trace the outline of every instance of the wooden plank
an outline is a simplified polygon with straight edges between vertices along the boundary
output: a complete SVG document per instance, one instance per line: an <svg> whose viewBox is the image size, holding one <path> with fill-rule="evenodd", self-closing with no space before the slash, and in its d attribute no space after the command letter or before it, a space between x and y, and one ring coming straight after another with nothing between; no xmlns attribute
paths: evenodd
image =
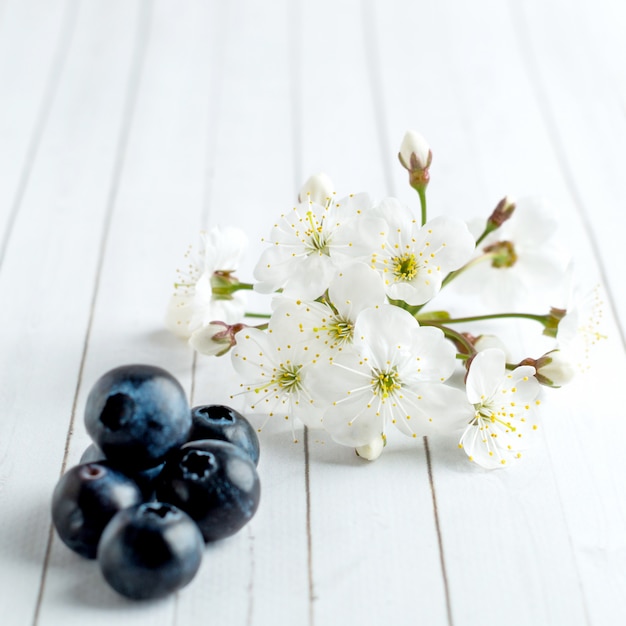
<svg viewBox="0 0 626 626"><path fill-rule="evenodd" d="M191 357L163 328L164 307L169 295L168 278L173 269L178 250L172 243L186 238L187 220L197 220L202 208L204 139L200 124L206 112L206 83L198 90L198 76L209 44L200 36L207 16L198 2L175 12L171 3L141 2L122 10L132 10L134 27L131 31L134 55L126 55L132 61L126 87L126 108L118 136L116 165L107 195L111 213L103 244L100 271L94 284L94 307L77 401L76 430L70 443L69 463L76 462L88 442L81 417L87 394L94 381L108 369L122 363L143 362L163 366L178 377L186 388L190 389ZM60 543L54 540L39 623L110 623L111 613L125 607L125 621L130 624L171 623L175 618L176 600L173 596L161 603L134 605L115 594L103 581L95 563L84 563L72 568L74 559ZM123 12L113 14L103 3L92 14L93 26L106 17L110 22L109 32L124 32L128 21ZM108 72L119 73L121 69L113 59L108 59ZM56 575L60 565L64 575Z"/></svg>
<svg viewBox="0 0 626 626"><path fill-rule="evenodd" d="M314 603L312 621L317 624L346 623L380 623L411 624L419 614L430 624L447 623L446 597L425 455L421 443L390 435L392 443L379 461L371 465L356 457L353 450L336 445L327 434L312 431L309 436L311 501L311 526ZM375 201L390 194L389 165L396 164L396 151L389 149L385 129L380 126L379 83L371 65L378 52L373 46L371 17L358 2L319 2L314 5L303 3L296 27L300 66L297 72L300 88L303 179L322 169L334 179L338 197L367 190Z"/></svg>
<svg viewBox="0 0 626 626"><path fill-rule="evenodd" d="M75 2L59 1L33 3L5 2L0 9L0 113L0 199L0 268L4 257L11 233L33 166L41 138L65 61L73 27L76 10Z"/></svg>
<svg viewBox="0 0 626 626"><path fill-rule="evenodd" d="M495 1L464 7L447 3L412 9L394 4L394 11L378 11L376 21L385 38L381 43L381 63L389 69L384 78L389 124L419 125L426 134L432 121L436 132L432 145L438 147L433 160L431 206L469 218L476 214L485 215L502 195L541 192L561 204L569 220L564 235L578 247L580 257L589 263L593 256L560 171L559 155L555 153L526 74L506 8ZM563 496L561 486L573 462L559 454L559 466L552 468L553 451L541 441L526 461L504 473L487 474L472 469L447 442L432 442L434 471L454 623L553 623L586 624L588 617L579 554L570 530L570 518L557 506ZM402 60L415 58L414 45L424 52L424 61L411 70ZM575 407L561 396L559 406ZM552 419L546 406L544 423Z"/></svg>
<svg viewBox="0 0 626 626"><path fill-rule="evenodd" d="M142 361L163 365L181 379L194 403L222 402L244 407L230 360L199 357L163 329L163 315L175 269L200 226L240 224L251 238L250 249L239 274L247 281L274 217L292 204L303 178L326 169L342 192L367 190L379 197L391 192L417 206L395 154L405 129L415 127L428 137L435 152L429 198L432 215L484 216L503 194L543 193L560 207L562 235L575 250L587 284L602 276L599 256L617 312L622 310L617 187L624 120L619 121L623 6L609 0L596 3L600 18L591 24L586 4L555 1L507 5L491 0L476 3L330 2L215 3L160 0L142 2L40 3L0 2L0 94L0 103L18 122L1 115L0 214L12 207L4 267L0 275L0 415L0 601L11 624L194 623L210 620L231 624L423 623L438 625L526 624L611 625L625 618L626 563L623 546L626 503L620 481L625 472L621 444L626 426L617 393L626 365L616 317L606 312L608 335L592 372L570 389L548 394L539 442L522 463L507 472L485 473L468 464L453 438L418 446L397 436L376 464L366 464L316 431L294 446L289 425L269 423L261 435L262 505L252 523L239 535L208 548L201 571L188 588L164 602L132 604L105 587L94 563L82 561L54 539L46 558L50 495L62 465L75 463L88 442L81 415L90 385L105 370L121 362ZM250 308L266 310L268 299L255 296ZM597 41L598 32L606 33L606 47L579 42ZM518 324L514 341L531 329ZM45 584L36 598L46 557ZM29 47L36 33L42 47Z"/></svg>
<svg viewBox="0 0 626 626"><path fill-rule="evenodd" d="M621 146L626 136L626 128L620 91L619 53L606 64L607 52L616 51L616 47L606 49L597 43L605 39L589 36L600 25L590 20L585 7L577 3L567 11L567 29L561 26L564 4L556 3L547 10L532 2L517 16L520 37L535 90L543 97L543 113L561 157L561 164L587 233L593 244L593 254L587 260L590 266L599 265L606 291L605 327L609 340L602 343L593 364L593 369L580 386L573 388L567 402L558 402L554 422L549 423L546 436L550 442L565 514L569 525L591 621L595 624L611 624L626 620L626 602L621 591L626 575L626 562L619 532L625 521L626 500L615 484L615 477L625 475L620 444L626 434L623 417L618 409L618 381L626 370L624 350L624 301L620 268L624 257L623 246L615 226L617 216L615 208L621 193ZM597 8L600 15L612 21L614 29L625 22L623 7L605 3ZM602 415L602 428L598 430L590 417ZM595 158L588 159L585 150L593 150Z"/></svg>
<svg viewBox="0 0 626 626"><path fill-rule="evenodd" d="M290 60L290 4L285 0L269 5L247 1L233 3L219 15L219 29L221 36L214 53L220 60L220 88L211 96L215 113L210 122L207 192L204 226L239 226L249 237L249 247L238 273L241 280L251 282L253 268L264 246L260 238L266 237L275 217L292 204L297 193L294 173L293 112ZM211 613L223 616L225 623L239 624L268 623L305 624L309 611L309 584L306 524L305 460L303 445L293 445L289 425L269 423L260 435L261 445L260 473L262 494L259 510L247 529L208 550L207 559L211 559L199 584L211 592L196 594L179 603L178 620L191 622ZM215 358L198 356L196 369L194 404L223 403L244 410L244 399L238 395L241 381L232 368L229 356ZM269 311L269 298L250 294L250 311ZM261 416L250 415L251 422L259 426L266 420Z"/></svg>
<svg viewBox="0 0 626 626"><path fill-rule="evenodd" d="M53 488L61 469L91 304L91 294L111 173L115 165L117 136L126 93L128 65L134 38L134 7L125 3L110 4L107 13L95 20L89 5L77 15L76 35L71 40L67 60L48 119L14 227L3 270L0 289L11 298L4 298L0 310L2 329L2 453L2 516L0 537L2 542L2 606L15 623L29 623L35 614L50 521L49 508ZM117 36L111 39L105 27L118 20ZM54 562L52 577L60 571Z"/></svg>
<svg viewBox="0 0 626 626"><path fill-rule="evenodd" d="M619 229L615 228L616 207L621 196L621 181L624 162L622 148L626 133L626 118L624 104L623 47L610 64L605 62L607 52L599 45L600 39L592 37L595 22L578 2L572 6L559 0L547 6L534 1L513 12L517 35L521 44L532 87L536 92L551 141L560 161L560 166L571 196L586 230L603 279L608 288L607 299L620 325L622 342L626 349L626 299L622 285L622 271L626 257ZM606 3L607 10L598 12L605 16L611 15L615 27L626 26L626 16L623 5L610 13L610 3ZM568 27L563 27L563 16Z"/></svg>

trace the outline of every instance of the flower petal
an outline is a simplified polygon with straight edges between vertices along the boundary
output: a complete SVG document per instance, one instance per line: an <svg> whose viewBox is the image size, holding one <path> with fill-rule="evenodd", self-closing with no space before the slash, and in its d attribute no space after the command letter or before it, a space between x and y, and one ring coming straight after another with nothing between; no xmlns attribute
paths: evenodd
<svg viewBox="0 0 626 626"><path fill-rule="evenodd" d="M380 274L364 263L355 262L342 269L331 282L329 288L329 294L331 301L341 315L354 322L358 314L364 309L384 304L386 300L384 288Z"/></svg>
<svg viewBox="0 0 626 626"><path fill-rule="evenodd" d="M495 395L505 371L505 353L496 348L491 348L478 353L473 359L470 366L466 381L467 398L471 404L477 404Z"/></svg>

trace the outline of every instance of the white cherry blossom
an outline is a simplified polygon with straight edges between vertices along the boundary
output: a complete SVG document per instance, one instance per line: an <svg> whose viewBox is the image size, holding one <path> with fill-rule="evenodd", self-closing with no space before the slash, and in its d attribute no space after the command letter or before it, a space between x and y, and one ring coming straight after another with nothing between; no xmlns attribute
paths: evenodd
<svg viewBox="0 0 626 626"><path fill-rule="evenodd" d="M475 247L474 240L464 222L455 218L437 217L421 226L407 207L394 198L386 198L377 207L377 213L386 219L388 226L386 240L382 249L373 249L370 257L371 265L381 273L384 281L387 295L393 300L402 300L411 305L421 305L432 299L440 290L443 278L450 272L459 268L470 259Z"/></svg>
<svg viewBox="0 0 626 626"><path fill-rule="evenodd" d="M554 210L543 198L527 197L516 201L514 214L499 228L487 236L477 248L475 258L489 255L456 278L452 284L462 292L478 295L485 304L498 310L516 309L523 303L526 308L544 306L554 288L564 281L567 256L557 243L556 238L558 223ZM484 223L478 222L471 227L477 236Z"/></svg>
<svg viewBox="0 0 626 626"><path fill-rule="evenodd" d="M600 287L596 286L595 288L581 295L578 290L572 288L568 298L563 317L558 323L556 334L556 341L563 358L568 359L579 373L583 373L590 368L592 351L597 344L606 337L603 326L603 300Z"/></svg>
<svg viewBox="0 0 626 626"><path fill-rule="evenodd" d="M252 412L265 414L269 417L276 417L292 421L292 429L296 428L293 420L298 419L305 424L312 427L321 427L321 412L308 388L308 376L315 357L305 343L294 341L286 334L272 331L264 332L255 328L246 328L237 334L237 344L231 352L233 366L243 381L240 386Z"/></svg>
<svg viewBox="0 0 626 626"><path fill-rule="evenodd" d="M355 262L338 271L329 284L328 295L321 301L306 301L279 296L274 299L273 304L274 309L270 323L271 328L292 333L294 340L307 341L318 346L316 350L341 351L345 345L352 343L355 323L359 313L367 308L384 306L386 302L385 292L380 275L364 263Z"/></svg>
<svg viewBox="0 0 626 626"><path fill-rule="evenodd" d="M230 323L238 322L244 315L246 300L245 295L240 291L230 294L220 294L215 292L233 280L233 273L237 271L240 259L247 244L247 239L244 233L236 228L224 228L214 227L207 231L201 232L199 249L196 253L191 245L185 255L185 267L178 269L174 292L170 298L166 313L166 325L171 332L183 338L189 338L194 331L211 322L218 320Z"/></svg>
<svg viewBox="0 0 626 626"><path fill-rule="evenodd" d="M255 289L262 293L271 293L279 289L286 295L312 301L324 293L337 269L352 261L368 259L373 249L379 248L384 238L385 222L372 212L368 194L356 194L336 202L331 200L325 205L317 204L311 200L300 203L287 213L282 215L274 225L269 238L269 245L262 254L254 270L256 281Z"/></svg>
<svg viewBox="0 0 626 626"><path fill-rule="evenodd" d="M355 326L353 343L330 362L321 360L311 370L308 387L319 403L326 403L323 425L337 443L356 447L369 446L393 424L407 436L414 437L460 427L467 414L467 404L461 391L442 384L455 369L455 350L439 329L421 326L407 311L395 306L365 309L358 317Z"/></svg>
<svg viewBox="0 0 626 626"><path fill-rule="evenodd" d="M541 386L535 377L535 368L530 366L520 366L511 371L506 370L505 355L500 349L492 348L478 353L472 360L466 380L467 399L473 407L474 413L460 440L459 447L463 448L470 459L485 468L490 469L505 467L512 461L521 458L523 449L527 448L529 438L537 427L534 417L534 412L539 402L537 398Z"/></svg>

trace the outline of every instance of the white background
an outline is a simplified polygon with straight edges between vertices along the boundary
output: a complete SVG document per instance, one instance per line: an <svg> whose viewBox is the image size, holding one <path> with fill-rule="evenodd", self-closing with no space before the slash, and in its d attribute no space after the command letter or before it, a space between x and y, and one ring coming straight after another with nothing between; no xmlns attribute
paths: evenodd
<svg viewBox="0 0 626 626"><path fill-rule="evenodd" d="M626 165L626 7L621 0L364 1L0 0L0 603L3 625L194 624L247 625L424 624L429 626L552 625L614 626L626 623L626 438L624 326L626 315L623 184ZM180 379L194 404L228 401L239 385L228 360L199 357L163 329L163 318L176 266L202 226L241 225L252 241L239 277L247 280L275 216L291 206L304 179L322 169L334 179L339 193L369 191L375 198L393 194L417 206L395 154L408 127L426 135L434 152L429 191L430 213L485 218L504 194L546 196L560 214L560 236L574 256L583 289L602 284L607 339L596 352L592 371L564 390L546 394L537 446L514 468L488 473L470 464L452 441L396 442L372 465L312 432L294 445L289 427L269 423L261 435L262 504L252 523L238 535L208 548L198 577L181 592L159 603L130 603L106 587L95 564L73 555L51 531L49 505L54 484L89 444L81 418L89 387L106 370L121 363L144 362L164 366ZM539 331L522 323L513 332Z"/></svg>

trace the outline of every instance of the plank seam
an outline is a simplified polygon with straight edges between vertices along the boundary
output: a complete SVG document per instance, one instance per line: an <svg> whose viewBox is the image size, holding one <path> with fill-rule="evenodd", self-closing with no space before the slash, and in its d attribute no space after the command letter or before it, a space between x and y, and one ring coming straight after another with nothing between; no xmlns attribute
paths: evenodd
<svg viewBox="0 0 626 626"><path fill-rule="evenodd" d="M303 438L304 452L304 463L306 506L306 530L307 552L308 591L309 599L309 626L314 626L314 605L315 595L313 574L312 541L311 506L310 471L309 434L309 429L305 425Z"/></svg>
<svg viewBox="0 0 626 626"><path fill-rule="evenodd" d="M433 476L431 454L427 436L424 436L423 439L429 482L432 498L434 519L437 537L442 577L443 581L447 618L448 626L454 626L452 615L449 586L445 561L443 543L434 480Z"/></svg>

